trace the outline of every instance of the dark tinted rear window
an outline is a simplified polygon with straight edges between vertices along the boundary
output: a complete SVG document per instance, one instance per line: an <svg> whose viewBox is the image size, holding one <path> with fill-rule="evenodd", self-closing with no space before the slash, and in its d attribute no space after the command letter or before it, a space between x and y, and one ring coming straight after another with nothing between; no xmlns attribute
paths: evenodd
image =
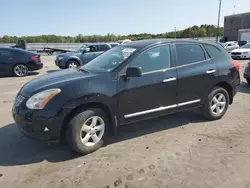
<svg viewBox="0 0 250 188"><path fill-rule="evenodd" d="M99 51L105 51L109 49L109 46L107 45L99 45Z"/></svg>
<svg viewBox="0 0 250 188"><path fill-rule="evenodd" d="M11 56L15 54L10 50L6 49L0 49L0 55L3 56Z"/></svg>
<svg viewBox="0 0 250 188"><path fill-rule="evenodd" d="M218 48L214 46L207 44L202 45L204 46L211 58L214 58L220 56L222 53L222 51Z"/></svg>
<svg viewBox="0 0 250 188"><path fill-rule="evenodd" d="M206 60L206 58L205 53L200 44L176 44L176 48L178 59L178 66L185 65L189 64Z"/></svg>

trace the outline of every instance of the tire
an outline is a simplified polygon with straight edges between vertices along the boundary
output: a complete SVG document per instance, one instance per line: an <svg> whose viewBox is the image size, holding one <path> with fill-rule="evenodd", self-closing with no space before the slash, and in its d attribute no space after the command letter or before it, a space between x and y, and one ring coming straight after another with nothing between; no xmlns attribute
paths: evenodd
<svg viewBox="0 0 250 188"><path fill-rule="evenodd" d="M222 118L226 112L228 108L229 102L229 95L227 91L224 88L220 87L215 87L208 96L203 106L203 113L205 117L206 118L210 120L217 120Z"/></svg>
<svg viewBox="0 0 250 188"><path fill-rule="evenodd" d="M68 125L67 131L66 134L66 140L69 147L74 151L82 155L85 155L93 152L97 150L103 145L109 134L108 126L110 121L109 120L105 112L102 110L98 108L89 108L91 109L86 109L79 112L71 119ZM96 118L97 122L95 125L99 125L97 126L93 126L93 127L90 126L95 124L93 123ZM101 130L96 132L96 129ZM82 128L84 128L84 131L82 131Z"/></svg>
<svg viewBox="0 0 250 188"><path fill-rule="evenodd" d="M23 77L27 75L28 75L28 73L29 71L27 66L23 64L18 64L14 66L13 69L13 74L18 77Z"/></svg>
<svg viewBox="0 0 250 188"><path fill-rule="evenodd" d="M67 63L67 68L75 68L79 66L80 66L79 62L75 60L69 60Z"/></svg>
<svg viewBox="0 0 250 188"><path fill-rule="evenodd" d="M247 82L250 86L250 79L246 79Z"/></svg>

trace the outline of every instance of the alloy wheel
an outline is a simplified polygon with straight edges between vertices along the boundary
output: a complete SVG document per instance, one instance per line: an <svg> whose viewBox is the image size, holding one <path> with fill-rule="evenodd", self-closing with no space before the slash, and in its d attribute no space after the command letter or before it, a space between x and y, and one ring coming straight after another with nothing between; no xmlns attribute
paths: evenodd
<svg viewBox="0 0 250 188"><path fill-rule="evenodd" d="M223 112L225 108L227 103L225 95L221 93L217 93L213 98L211 101L210 107L213 114L217 116L219 116L222 112L223 114Z"/></svg>
<svg viewBox="0 0 250 188"><path fill-rule="evenodd" d="M21 77L26 75L28 71L27 67L24 65L16 65L14 68L14 72L17 76Z"/></svg>
<svg viewBox="0 0 250 188"><path fill-rule="evenodd" d="M96 144L101 140L104 134L105 129L105 125L104 121L101 117L97 116L93 116L89 118L84 122L84 123L81 129L80 133L80 137L83 144L88 147L94 146Z"/></svg>
<svg viewBox="0 0 250 188"><path fill-rule="evenodd" d="M68 64L68 68L74 68L78 67L78 63L74 62L69 62Z"/></svg>

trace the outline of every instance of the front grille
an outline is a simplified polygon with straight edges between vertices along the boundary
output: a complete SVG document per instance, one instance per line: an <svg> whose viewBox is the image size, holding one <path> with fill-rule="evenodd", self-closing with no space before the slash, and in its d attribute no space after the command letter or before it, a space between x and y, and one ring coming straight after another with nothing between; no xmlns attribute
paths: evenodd
<svg viewBox="0 0 250 188"><path fill-rule="evenodd" d="M18 95L15 100L15 101L14 105L17 106L19 106L24 100L26 98L20 95Z"/></svg>
<svg viewBox="0 0 250 188"><path fill-rule="evenodd" d="M235 55L241 55L241 53L239 52L233 52L230 54Z"/></svg>

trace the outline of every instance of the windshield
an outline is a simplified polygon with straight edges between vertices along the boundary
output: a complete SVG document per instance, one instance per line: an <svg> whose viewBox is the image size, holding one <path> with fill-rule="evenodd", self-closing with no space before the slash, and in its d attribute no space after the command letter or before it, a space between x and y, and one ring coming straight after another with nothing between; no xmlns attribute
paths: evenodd
<svg viewBox="0 0 250 188"><path fill-rule="evenodd" d="M239 48L245 48L250 49L250 43L248 44L246 44Z"/></svg>
<svg viewBox="0 0 250 188"><path fill-rule="evenodd" d="M83 52L86 47L86 45L85 45L81 46L81 47L76 49L75 51L76 53L80 53Z"/></svg>
<svg viewBox="0 0 250 188"><path fill-rule="evenodd" d="M100 72L110 72L120 65L123 61L134 53L135 53L137 49L135 48L129 47L125 47L117 46L107 51L101 55L91 61L87 64L82 67L81 68L87 71Z"/></svg>

